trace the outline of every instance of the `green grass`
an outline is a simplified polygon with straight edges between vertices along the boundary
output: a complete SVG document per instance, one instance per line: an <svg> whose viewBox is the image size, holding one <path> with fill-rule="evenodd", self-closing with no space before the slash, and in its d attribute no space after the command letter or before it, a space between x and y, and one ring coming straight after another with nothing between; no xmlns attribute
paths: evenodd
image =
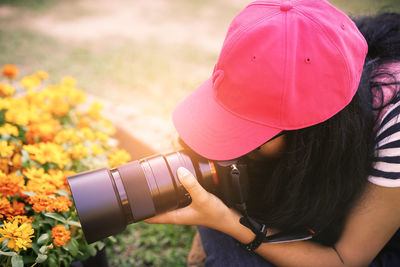
<svg viewBox="0 0 400 267"><path fill-rule="evenodd" d="M166 225L151 225L143 223L137 223L128 226L124 232L116 236L118 243L112 246L107 246L107 255L111 266L155 266L172 267L186 266L187 260L187 255L190 249L191 242L195 232L194 227L188 226Z"/></svg>
<svg viewBox="0 0 400 267"><path fill-rule="evenodd" d="M385 12L383 11L392 12L400 12L400 1L396 0L362 0L357 1L345 0L327 0L331 3L346 13L350 15L355 16L369 14L374 14L377 12Z"/></svg>
<svg viewBox="0 0 400 267"><path fill-rule="evenodd" d="M129 40L121 40L117 42L112 42L94 49L89 45L68 44L30 30L18 29L0 30L0 64L12 63L17 65L23 74L28 74L39 69L49 71L53 82L66 75L70 75L78 80L78 86L90 93L117 102L127 104L134 102L146 101L156 103L155 107L144 111L149 115L160 116L170 113L177 102L208 77L217 58L217 54L199 50L196 46L184 45L162 45L152 41L140 43Z"/></svg>
<svg viewBox="0 0 400 267"><path fill-rule="evenodd" d="M10 6L22 9L38 11L43 11L48 9L54 6L60 2L59 0L0 0L0 6Z"/></svg>

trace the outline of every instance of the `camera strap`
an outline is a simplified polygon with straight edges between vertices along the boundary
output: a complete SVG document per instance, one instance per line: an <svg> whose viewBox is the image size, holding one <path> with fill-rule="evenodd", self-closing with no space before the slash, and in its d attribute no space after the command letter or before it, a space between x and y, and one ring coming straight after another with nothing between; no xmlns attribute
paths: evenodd
<svg viewBox="0 0 400 267"><path fill-rule="evenodd" d="M248 251L253 251L259 247L263 243L279 243L299 241L312 239L316 232L312 229L308 228L301 231L280 232L274 235L266 236L267 232L267 228L266 225L258 222L254 219L249 216L247 210L245 195L242 188L240 179L241 174L236 164L232 164L231 166L231 173L230 171L232 185L237 193L237 201L234 206L236 210L240 212L242 216L240 219L240 223L244 226L250 229L256 236L252 242L245 244L238 242L238 245Z"/></svg>

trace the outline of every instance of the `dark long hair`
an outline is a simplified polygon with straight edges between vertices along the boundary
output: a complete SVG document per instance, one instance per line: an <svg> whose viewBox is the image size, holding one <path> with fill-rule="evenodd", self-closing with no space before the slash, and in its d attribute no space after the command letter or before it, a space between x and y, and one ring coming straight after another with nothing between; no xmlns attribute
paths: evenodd
<svg viewBox="0 0 400 267"><path fill-rule="evenodd" d="M382 108L392 102L394 98L384 103L383 98L378 106L372 95L380 95L375 92L382 92L382 85L375 79L380 75L392 75L379 67L389 62L400 59L400 14L387 13L373 17L366 17L355 19L356 24L365 37L369 46L369 50L358 90L350 104L337 114L325 122L304 129L289 131L285 134L285 148L277 158L264 161L249 161L249 175L251 180L248 206L250 215L271 227L283 230L297 230L306 227L313 227L320 231L315 240L326 245L333 245L338 239L343 228L345 219L351 209L359 199L365 188L368 176L371 171L374 157L375 137L374 126L376 122L377 115Z"/></svg>

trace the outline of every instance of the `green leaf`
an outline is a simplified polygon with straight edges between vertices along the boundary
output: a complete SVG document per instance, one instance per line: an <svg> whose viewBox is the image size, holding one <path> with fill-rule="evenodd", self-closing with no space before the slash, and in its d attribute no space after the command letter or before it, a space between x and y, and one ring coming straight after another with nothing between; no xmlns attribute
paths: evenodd
<svg viewBox="0 0 400 267"><path fill-rule="evenodd" d="M5 122L5 114L7 110L8 109L2 109L0 112L0 126L4 124Z"/></svg>
<svg viewBox="0 0 400 267"><path fill-rule="evenodd" d="M65 224L66 223L66 219L62 216L60 214L54 213L45 213L44 216L54 219L61 222Z"/></svg>
<svg viewBox="0 0 400 267"><path fill-rule="evenodd" d="M41 245L45 243L49 240L50 236L48 233L45 233L43 234L38 238L37 243L39 245Z"/></svg>
<svg viewBox="0 0 400 267"><path fill-rule="evenodd" d="M95 243L97 245L97 249L100 251L104 248L105 244L103 243L105 242L99 241Z"/></svg>
<svg viewBox="0 0 400 267"><path fill-rule="evenodd" d="M70 242L69 242L65 245L62 247L66 250L69 251L71 255L75 257L78 253L79 249L78 246L79 246L78 242L74 239L71 239Z"/></svg>
<svg viewBox="0 0 400 267"><path fill-rule="evenodd" d="M18 255L14 255L13 257L12 255L11 261L12 267L23 267L24 265L24 264L22 256Z"/></svg>
<svg viewBox="0 0 400 267"><path fill-rule="evenodd" d="M96 256L97 252L96 247L95 249L95 244L91 244L88 246L88 250L89 254L93 257Z"/></svg>
<svg viewBox="0 0 400 267"><path fill-rule="evenodd" d="M114 236L110 236L106 238L111 241L113 243L117 243L118 242L116 238Z"/></svg>
<svg viewBox="0 0 400 267"><path fill-rule="evenodd" d="M48 262L49 267L58 267L57 259L55 255L53 254L49 256L48 259L47 264Z"/></svg>
<svg viewBox="0 0 400 267"><path fill-rule="evenodd" d="M35 262L40 263L42 263L47 260L48 256L44 254L39 254L36 259Z"/></svg>
<svg viewBox="0 0 400 267"><path fill-rule="evenodd" d="M32 248L36 254L37 254L41 253L39 252L39 248L37 244L36 243L32 243Z"/></svg>
<svg viewBox="0 0 400 267"><path fill-rule="evenodd" d="M69 266L68 261L66 259L62 258L61 260L62 264L62 266Z"/></svg>
<svg viewBox="0 0 400 267"><path fill-rule="evenodd" d="M5 252L0 250L0 255L10 256L14 256L19 255L15 252Z"/></svg>
<svg viewBox="0 0 400 267"><path fill-rule="evenodd" d="M75 221L67 221L67 224L74 226L79 227L81 228L81 224L79 222Z"/></svg>
<svg viewBox="0 0 400 267"><path fill-rule="evenodd" d="M31 256L27 255L24 255L23 257L23 261L26 266L28 263L34 263L36 258L36 257Z"/></svg>
<svg viewBox="0 0 400 267"><path fill-rule="evenodd" d="M8 240L9 239L5 239L2 243L2 248L0 249L6 249L7 248ZM0 225L1 228L3 225Z"/></svg>

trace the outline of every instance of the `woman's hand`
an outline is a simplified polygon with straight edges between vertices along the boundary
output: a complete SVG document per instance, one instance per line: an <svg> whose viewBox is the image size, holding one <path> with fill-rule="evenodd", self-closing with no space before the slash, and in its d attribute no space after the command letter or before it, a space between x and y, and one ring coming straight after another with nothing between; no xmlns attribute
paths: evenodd
<svg viewBox="0 0 400 267"><path fill-rule="evenodd" d="M208 192L199 184L197 180L187 169L180 167L177 171L179 180L189 193L192 199L192 202L189 206L162 214L155 216L144 221L148 223L165 223L174 224L197 225L206 226L224 232L225 228L234 220L238 220L239 216L232 210L227 207L219 198Z"/></svg>

